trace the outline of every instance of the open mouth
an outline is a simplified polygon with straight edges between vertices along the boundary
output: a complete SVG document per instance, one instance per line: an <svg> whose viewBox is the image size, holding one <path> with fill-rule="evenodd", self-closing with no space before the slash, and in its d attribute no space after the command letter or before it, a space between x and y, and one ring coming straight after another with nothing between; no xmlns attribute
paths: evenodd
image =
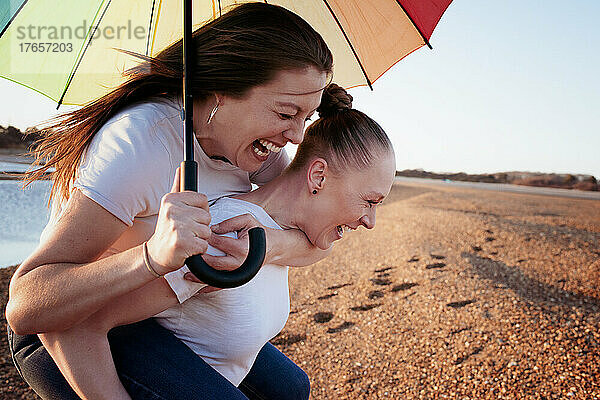
<svg viewBox="0 0 600 400"><path fill-rule="evenodd" d="M345 225L339 225L336 227L338 235L341 237L343 236L344 232L344 231L348 231L355 230L349 226L344 224Z"/></svg>
<svg viewBox="0 0 600 400"><path fill-rule="evenodd" d="M267 140L263 139L256 139L252 144L253 151L260 157L264 157L268 156L269 152L278 153L282 148Z"/></svg>

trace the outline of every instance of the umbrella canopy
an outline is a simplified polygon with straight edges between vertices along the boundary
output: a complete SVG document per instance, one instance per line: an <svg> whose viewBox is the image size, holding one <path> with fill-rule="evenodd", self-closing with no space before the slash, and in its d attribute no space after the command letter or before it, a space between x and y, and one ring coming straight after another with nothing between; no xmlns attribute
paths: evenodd
<svg viewBox="0 0 600 400"><path fill-rule="evenodd" d="M121 72L137 64L139 60L114 49L125 49L152 57L182 36L182 0L64 0L52 2L37 0L7 0L0 7L0 76L31 88L62 104L82 105L106 93L124 81ZM286 7L301 16L321 34L332 51L335 60L334 81L346 88L371 84L399 60L429 42L432 32L451 0L285 0L268 2ZM226 12L231 5L241 1L193 0L193 24L198 26Z"/></svg>

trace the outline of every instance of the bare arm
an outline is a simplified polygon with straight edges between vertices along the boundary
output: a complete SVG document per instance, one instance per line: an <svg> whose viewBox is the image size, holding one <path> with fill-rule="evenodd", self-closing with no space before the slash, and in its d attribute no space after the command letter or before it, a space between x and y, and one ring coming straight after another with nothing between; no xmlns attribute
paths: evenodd
<svg viewBox="0 0 600 400"><path fill-rule="evenodd" d="M217 256L203 255L204 260L213 267L236 268L243 262L248 252L248 243L247 232L251 227L262 226L250 214L244 214L224 221L211 227L214 234L210 236L208 243L227 254L226 256ZM305 266L310 265L324 258L329 254L330 250L321 250L312 244L301 230L295 229L277 230L264 227L266 233L267 241L267 252L265 258L265 263L287 266ZM238 239L218 235L233 231L239 231Z"/></svg>
<svg viewBox="0 0 600 400"><path fill-rule="evenodd" d="M42 342L71 386L82 399L130 400L129 396L120 382L112 357L107 338L107 332L115 326L136 322L156 314L178 303L175 294L170 288L165 279L157 279L131 292L110 302L101 310L92 315L84 321L62 332L50 332L39 335Z"/></svg>
<svg viewBox="0 0 600 400"><path fill-rule="evenodd" d="M140 245L125 252L95 261L126 229L126 225L107 211L83 195L78 191L74 191L68 209L46 241L41 243L38 247L20 266L11 280L9 291L9 300L6 313L8 322L15 331L20 334L61 330L85 318L105 304L108 300L133 290L151 281L154 277L145 268Z"/></svg>
<svg viewBox="0 0 600 400"><path fill-rule="evenodd" d="M287 230L269 230L268 235L268 239L271 243L268 252L268 259L272 263L277 265L302 266L307 266L315 263L326 257L330 252L331 248L327 250L323 250L316 247L309 241L304 232L298 229L289 229Z"/></svg>
<svg viewBox="0 0 600 400"><path fill-rule="evenodd" d="M11 280L6 316L15 333L22 334L64 330L90 316L111 300L136 289L155 279L144 265L141 245L103 259L96 259L126 230L126 225L100 206L76 190L69 201L65 213L48 237L19 268ZM150 262L159 273L163 274L179 268L190 255L204 253L208 245L205 239L210 235L208 224L210 220L206 196L190 192L179 192L179 175L177 173L171 193L164 195L161 203L156 230L148 242Z"/></svg>

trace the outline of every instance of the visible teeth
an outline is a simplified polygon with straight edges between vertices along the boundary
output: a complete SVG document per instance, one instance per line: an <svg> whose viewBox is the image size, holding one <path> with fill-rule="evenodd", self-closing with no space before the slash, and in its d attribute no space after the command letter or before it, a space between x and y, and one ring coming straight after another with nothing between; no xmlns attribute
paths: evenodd
<svg viewBox="0 0 600 400"><path fill-rule="evenodd" d="M270 151L277 153L281 150L281 147L279 147L272 143L264 139L261 139L258 141Z"/></svg>
<svg viewBox="0 0 600 400"><path fill-rule="evenodd" d="M338 225L336 228L339 235L342 236L343 234L343 227Z"/></svg>
<svg viewBox="0 0 600 400"><path fill-rule="evenodd" d="M253 147L254 152L258 154L259 156L263 156L263 157L268 155L268 151L266 152L264 152L255 147Z"/></svg>

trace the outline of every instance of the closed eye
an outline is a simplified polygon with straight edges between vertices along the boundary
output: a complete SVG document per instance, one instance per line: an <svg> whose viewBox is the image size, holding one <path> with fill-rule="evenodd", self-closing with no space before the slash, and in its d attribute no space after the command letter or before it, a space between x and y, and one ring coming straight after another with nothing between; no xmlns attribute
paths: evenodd
<svg viewBox="0 0 600 400"><path fill-rule="evenodd" d="M295 117L293 115L282 113L278 113L279 117L284 120L294 119L293 118Z"/></svg>
<svg viewBox="0 0 600 400"><path fill-rule="evenodd" d="M380 203L376 201L367 201L369 208L373 208L372 207L377 205L378 204Z"/></svg>

